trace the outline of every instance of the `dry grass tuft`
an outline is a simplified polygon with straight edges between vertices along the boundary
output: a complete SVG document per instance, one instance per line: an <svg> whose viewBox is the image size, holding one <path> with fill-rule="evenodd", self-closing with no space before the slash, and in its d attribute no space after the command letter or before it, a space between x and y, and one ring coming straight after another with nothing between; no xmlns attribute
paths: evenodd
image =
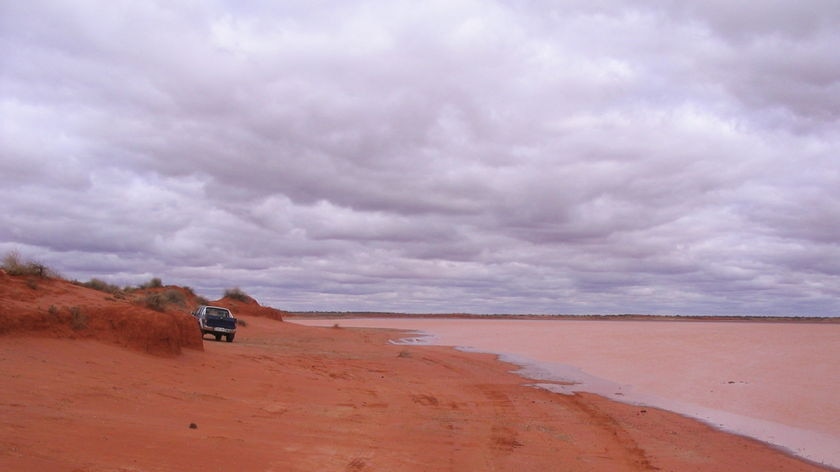
<svg viewBox="0 0 840 472"><path fill-rule="evenodd" d="M163 292L149 294L141 300L142 304L155 311L164 312L169 305L176 305L182 307L186 306L186 298L182 292L170 289Z"/></svg>
<svg viewBox="0 0 840 472"><path fill-rule="evenodd" d="M57 273L45 265L39 262L31 260L24 260L20 254L16 251L12 251L6 254L0 267L8 274L14 276L32 276L42 278L60 278Z"/></svg>

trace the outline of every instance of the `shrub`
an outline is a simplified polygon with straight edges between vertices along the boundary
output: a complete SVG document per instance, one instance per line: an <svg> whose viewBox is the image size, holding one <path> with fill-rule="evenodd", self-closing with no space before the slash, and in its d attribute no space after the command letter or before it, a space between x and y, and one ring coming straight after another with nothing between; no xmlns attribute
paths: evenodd
<svg viewBox="0 0 840 472"><path fill-rule="evenodd" d="M19 253L15 251L11 251L3 258L2 269L10 275L24 275L26 270L26 265L23 261Z"/></svg>
<svg viewBox="0 0 840 472"><path fill-rule="evenodd" d="M96 290L112 294L116 294L121 292L121 288L116 285L110 284L97 278L93 278L89 282L81 283L80 285Z"/></svg>
<svg viewBox="0 0 840 472"><path fill-rule="evenodd" d="M161 279L157 277L154 277L147 282L138 286L142 289L156 288L160 288L164 286Z"/></svg>
<svg viewBox="0 0 840 472"><path fill-rule="evenodd" d="M224 297L244 302L248 302L254 299L239 288L235 286L235 288L226 289L224 293Z"/></svg>
<svg viewBox="0 0 840 472"><path fill-rule="evenodd" d="M165 303L162 295L158 293L148 295L142 299L142 304L149 308L153 310L162 312L165 311Z"/></svg>
<svg viewBox="0 0 840 472"><path fill-rule="evenodd" d="M181 306L185 306L186 302L186 298L184 294L176 289L171 289L163 292L163 296L167 304L175 304Z"/></svg>
<svg viewBox="0 0 840 472"><path fill-rule="evenodd" d="M77 330L85 329L87 326L88 319L86 315L82 313L79 307L74 306L69 309L71 316L71 325L72 329Z"/></svg>
<svg viewBox="0 0 840 472"><path fill-rule="evenodd" d="M54 271L43 264L35 261L25 261L17 251L11 251L3 258L2 269L10 275L17 276L34 276L42 278L53 278L59 276Z"/></svg>
<svg viewBox="0 0 840 472"><path fill-rule="evenodd" d="M162 312L165 311L166 307L173 304L180 306L185 306L186 301L186 297L180 292L177 290L171 289L164 292L150 294L142 299L142 303L147 307L153 310Z"/></svg>

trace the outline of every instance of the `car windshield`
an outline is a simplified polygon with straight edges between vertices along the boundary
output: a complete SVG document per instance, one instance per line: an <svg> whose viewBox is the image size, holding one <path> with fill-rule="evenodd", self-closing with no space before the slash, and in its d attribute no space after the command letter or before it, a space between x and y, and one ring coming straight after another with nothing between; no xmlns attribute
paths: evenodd
<svg viewBox="0 0 840 472"><path fill-rule="evenodd" d="M230 316L229 311L226 309L210 307L209 306L206 310L206 314L211 316L226 317Z"/></svg>

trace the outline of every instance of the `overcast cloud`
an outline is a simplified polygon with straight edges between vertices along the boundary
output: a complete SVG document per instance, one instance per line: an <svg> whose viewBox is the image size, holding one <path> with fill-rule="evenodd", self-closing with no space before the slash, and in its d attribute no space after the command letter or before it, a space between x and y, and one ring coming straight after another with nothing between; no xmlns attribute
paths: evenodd
<svg viewBox="0 0 840 472"><path fill-rule="evenodd" d="M674 2L669 0L493 1L46 1L0 2L0 114L0 249L40 260L70 278L134 285L156 276L216 299L225 287L239 286L263 302L282 309L505 313L627 313L840 315L840 3L835 0Z"/></svg>

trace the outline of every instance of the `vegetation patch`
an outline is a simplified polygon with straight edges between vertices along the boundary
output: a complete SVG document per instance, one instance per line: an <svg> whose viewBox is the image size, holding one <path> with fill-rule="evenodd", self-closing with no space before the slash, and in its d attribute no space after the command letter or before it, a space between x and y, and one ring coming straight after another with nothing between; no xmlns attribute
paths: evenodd
<svg viewBox="0 0 840 472"><path fill-rule="evenodd" d="M90 281L82 283L75 282L82 286L96 290L114 295L121 293L122 289L118 286L113 284L110 284L102 280L93 277Z"/></svg>
<svg viewBox="0 0 840 472"><path fill-rule="evenodd" d="M230 288L225 290L224 297L243 302L249 302L253 300L253 298L236 286L235 288Z"/></svg>
<svg viewBox="0 0 840 472"><path fill-rule="evenodd" d="M8 274L14 276L32 276L42 278L60 278L57 273L42 263L30 260L24 260L20 254L16 251L11 251L4 256L1 267Z"/></svg>
<svg viewBox="0 0 840 472"><path fill-rule="evenodd" d="M140 285L139 288L144 289L155 288L159 288L163 287L163 284L161 279L157 277L154 277L147 282L143 284Z"/></svg>
<svg viewBox="0 0 840 472"><path fill-rule="evenodd" d="M141 300L142 304L151 309L157 311L162 312L166 310L167 306L172 305L176 305L182 307L186 306L186 298L184 294L177 290L172 289L162 292L150 294Z"/></svg>
<svg viewBox="0 0 840 472"><path fill-rule="evenodd" d="M71 316L71 328L75 330L81 330L87 328L88 322L88 317L83 313L82 313L80 308L76 306L69 308Z"/></svg>

